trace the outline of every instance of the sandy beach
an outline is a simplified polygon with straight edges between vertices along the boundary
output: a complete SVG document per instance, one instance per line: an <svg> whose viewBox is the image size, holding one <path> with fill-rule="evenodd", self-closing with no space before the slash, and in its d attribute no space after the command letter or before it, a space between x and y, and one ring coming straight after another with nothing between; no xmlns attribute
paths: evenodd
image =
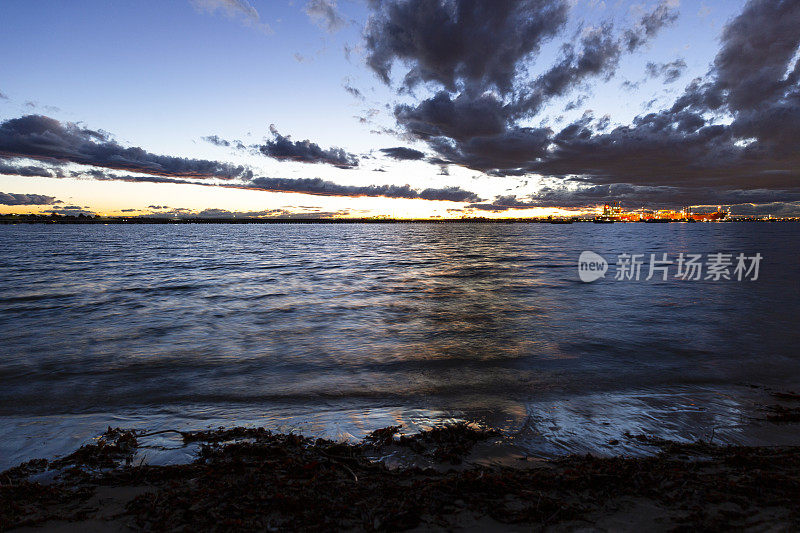
<svg viewBox="0 0 800 533"><path fill-rule="evenodd" d="M405 436L396 425L376 431L356 445L250 428L179 433L184 442L200 444L196 459L188 464L160 466L140 465L131 462L143 434L111 428L96 441L61 459L31 461L0 474L0 526L1 530L104 531L342 530L367 531L492 530L515 531L676 531L701 530L789 531L800 527L800 447L754 447L720 446L704 442L681 444L642 435L624 435L652 446L654 454L645 458L572 456L548 460L519 457L509 463L486 466L469 462L473 445L497 435L494 431L459 423ZM398 451L419 459L417 466L390 467L376 459Z"/></svg>

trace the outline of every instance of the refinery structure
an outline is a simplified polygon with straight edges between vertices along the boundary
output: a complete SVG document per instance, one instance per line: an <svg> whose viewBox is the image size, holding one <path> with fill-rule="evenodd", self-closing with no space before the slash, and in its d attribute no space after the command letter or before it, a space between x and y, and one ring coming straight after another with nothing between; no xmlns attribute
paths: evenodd
<svg viewBox="0 0 800 533"><path fill-rule="evenodd" d="M619 201L603 205L602 213L593 220L598 223L629 222L649 222L653 223L666 222L713 222L725 220L729 214L728 210L719 205L715 211L697 212L688 207L679 211L673 210L652 210L644 208L624 212Z"/></svg>

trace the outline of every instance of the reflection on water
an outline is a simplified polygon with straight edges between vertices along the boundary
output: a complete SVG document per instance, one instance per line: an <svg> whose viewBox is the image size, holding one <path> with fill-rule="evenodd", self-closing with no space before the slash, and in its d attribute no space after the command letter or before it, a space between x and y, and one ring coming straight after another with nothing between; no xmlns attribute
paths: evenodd
<svg viewBox="0 0 800 533"><path fill-rule="evenodd" d="M739 442L769 442L792 438L792 428L774 429L751 422L760 397L743 383L759 383L790 390L800 369L796 317L800 308L798 241L800 227L791 224L549 225L502 224L396 225L23 226L0 227L0 322L5 338L0 350L1 463L33 455L43 437L58 436L59 444L48 444L38 455L72 446L110 424L153 428L252 423L334 437L359 437L375 427L401 423L412 429L451 418L477 420L506 430L510 444L533 455L602 449L624 432L646 430L678 438L697 438L714 429L716 438ZM577 280L577 256L588 249L612 259L617 253L761 253L765 258L758 282L615 282L612 276L588 285Z"/></svg>

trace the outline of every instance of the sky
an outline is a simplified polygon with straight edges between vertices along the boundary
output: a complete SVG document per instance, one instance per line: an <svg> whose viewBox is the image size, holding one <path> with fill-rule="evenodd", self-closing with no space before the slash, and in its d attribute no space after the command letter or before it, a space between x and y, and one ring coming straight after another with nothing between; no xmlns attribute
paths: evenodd
<svg viewBox="0 0 800 533"><path fill-rule="evenodd" d="M394 217L531 216L590 211L608 201L621 201L624 207L674 208L726 204L736 213L800 214L800 3L795 0L304 0L46 1L4 0L0 12L0 160L0 213L91 213L108 215L318 217Z"/></svg>

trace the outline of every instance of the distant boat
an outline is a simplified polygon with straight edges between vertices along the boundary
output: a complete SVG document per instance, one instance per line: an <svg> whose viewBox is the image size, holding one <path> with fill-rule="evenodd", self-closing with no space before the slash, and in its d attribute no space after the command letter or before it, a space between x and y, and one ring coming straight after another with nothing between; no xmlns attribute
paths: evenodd
<svg viewBox="0 0 800 533"><path fill-rule="evenodd" d="M607 217L596 217L593 221L594 223L599 224L613 224L614 222L615 221L611 218Z"/></svg>
<svg viewBox="0 0 800 533"><path fill-rule="evenodd" d="M666 218L649 218L644 220L645 223L669 223L673 221L672 219Z"/></svg>

